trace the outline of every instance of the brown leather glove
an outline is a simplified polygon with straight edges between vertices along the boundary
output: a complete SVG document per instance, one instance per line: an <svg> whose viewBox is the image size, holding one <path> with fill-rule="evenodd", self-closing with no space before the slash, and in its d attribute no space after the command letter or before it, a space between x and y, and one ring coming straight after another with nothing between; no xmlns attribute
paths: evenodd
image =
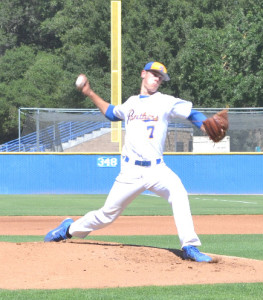
<svg viewBox="0 0 263 300"><path fill-rule="evenodd" d="M212 140L215 142L218 142L224 138L228 129L229 125L228 118L228 112L226 109L217 113L203 122L204 127L207 134L210 138Z"/></svg>

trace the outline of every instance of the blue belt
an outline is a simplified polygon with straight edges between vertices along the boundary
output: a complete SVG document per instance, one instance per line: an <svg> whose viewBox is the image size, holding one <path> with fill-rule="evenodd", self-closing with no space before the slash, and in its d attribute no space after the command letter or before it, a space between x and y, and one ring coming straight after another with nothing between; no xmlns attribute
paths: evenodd
<svg viewBox="0 0 263 300"><path fill-rule="evenodd" d="M142 166L150 166L152 165L152 161L145 161L135 160L134 163L135 165ZM123 157L125 162L129 162L130 158L129 160L129 157L125 156ZM158 164L160 164L162 160L163 159L156 159L155 163Z"/></svg>

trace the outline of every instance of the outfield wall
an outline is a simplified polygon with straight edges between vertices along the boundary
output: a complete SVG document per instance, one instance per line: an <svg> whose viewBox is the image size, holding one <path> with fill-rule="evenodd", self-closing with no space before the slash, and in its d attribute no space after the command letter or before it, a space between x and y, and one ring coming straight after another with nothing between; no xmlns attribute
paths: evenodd
<svg viewBox="0 0 263 300"><path fill-rule="evenodd" d="M80 153L0 153L0 194L107 194L119 172L120 166L120 154L115 154L107 155ZM229 154L168 154L164 156L164 160L169 167L178 174L190 194L263 194L263 155L260 153L233 153Z"/></svg>

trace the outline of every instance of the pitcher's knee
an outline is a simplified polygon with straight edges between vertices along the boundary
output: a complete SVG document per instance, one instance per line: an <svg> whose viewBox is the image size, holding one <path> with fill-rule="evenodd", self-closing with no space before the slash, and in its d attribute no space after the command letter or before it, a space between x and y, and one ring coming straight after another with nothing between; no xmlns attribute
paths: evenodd
<svg viewBox="0 0 263 300"><path fill-rule="evenodd" d="M115 221L117 217L121 214L121 211L118 209L110 209L101 208L98 213L97 217L100 218L100 219L103 223L108 225Z"/></svg>

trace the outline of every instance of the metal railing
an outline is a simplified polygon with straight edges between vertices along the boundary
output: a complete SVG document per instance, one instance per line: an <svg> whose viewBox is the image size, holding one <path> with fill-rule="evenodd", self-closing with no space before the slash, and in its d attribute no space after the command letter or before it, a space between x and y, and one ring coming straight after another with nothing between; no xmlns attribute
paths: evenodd
<svg viewBox="0 0 263 300"><path fill-rule="evenodd" d="M13 140L4 144L0 145L0 152L36 152L53 151L49 141L53 142L53 147L59 146L58 143L63 144L103 128L110 128L110 122L96 109L73 109L29 108L21 108L19 111L19 128L18 139ZM263 131L263 108L229 108L230 127L231 133L235 132L240 132L240 130L259 130ZM39 111L65 113L77 113L73 121L67 121L55 122L56 125L49 126L43 129L40 128L37 118L37 114ZM36 113L36 131L21 137L21 111L30 111ZM179 129L182 128L188 128L192 126L187 120L177 119L169 123L169 128ZM197 110L204 112L207 116L213 114L217 111L222 110L219 108L197 108ZM262 143L259 139L256 146L257 149L262 148ZM233 140L232 135L231 138Z"/></svg>
<svg viewBox="0 0 263 300"><path fill-rule="evenodd" d="M82 113L83 116L87 115L87 121L65 121L59 122L54 125L49 126L43 129L39 129L39 124L36 125L36 131L31 133L24 136L20 136L21 129L19 129L19 138L13 140L4 144L0 145L0 152L39 152L50 151L52 147L51 144L51 140L53 145L65 143L73 140L77 138L93 132L102 128L110 128L110 122L105 119L105 121L89 121L89 115L102 115L98 110L80 110L48 109L40 109L45 111L60 112L75 112ZM21 127L20 114L19 115L19 128ZM37 111L38 109L29 108L28 110L33 110Z"/></svg>

